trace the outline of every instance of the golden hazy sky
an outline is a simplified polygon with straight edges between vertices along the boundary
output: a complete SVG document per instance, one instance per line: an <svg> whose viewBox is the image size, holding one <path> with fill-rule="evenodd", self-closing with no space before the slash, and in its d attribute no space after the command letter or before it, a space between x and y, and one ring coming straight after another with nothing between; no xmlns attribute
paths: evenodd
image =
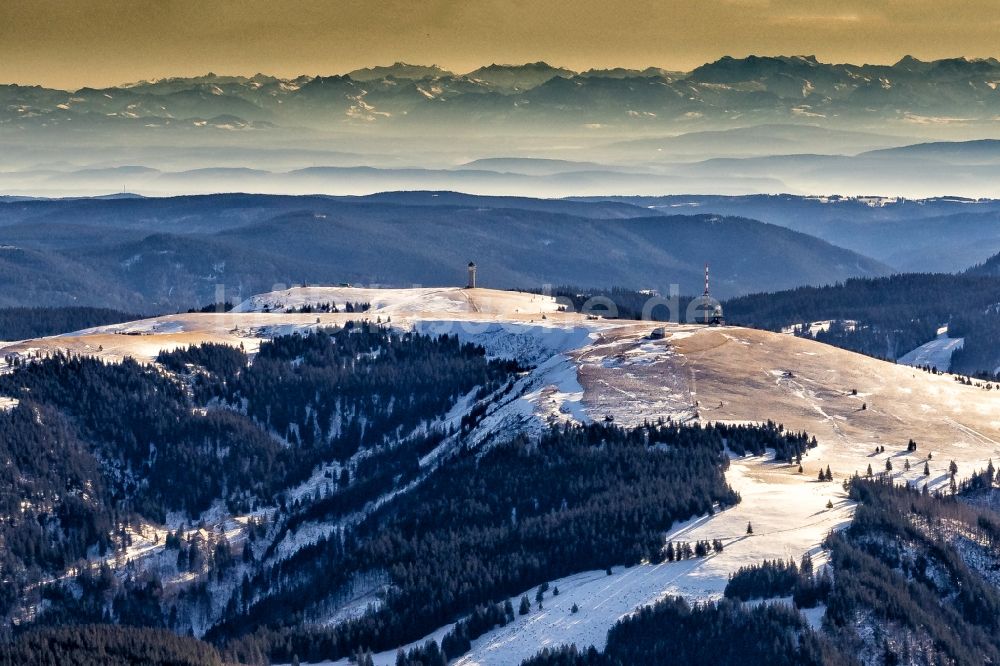
<svg viewBox="0 0 1000 666"><path fill-rule="evenodd" d="M631 0L367 0L0 0L0 82L36 83L69 88L87 85L108 85L148 78L206 73L330 74L400 60L466 71L483 64L542 60L575 69L616 66L688 69L724 55L771 54L815 54L823 61L889 63L908 53L925 59L954 56L985 57L1000 55L1000 0Z"/></svg>

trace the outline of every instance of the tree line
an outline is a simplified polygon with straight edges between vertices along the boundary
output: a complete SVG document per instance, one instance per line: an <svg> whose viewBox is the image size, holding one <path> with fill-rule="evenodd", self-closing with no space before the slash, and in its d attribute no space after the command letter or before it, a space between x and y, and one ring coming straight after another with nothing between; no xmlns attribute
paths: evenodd
<svg viewBox="0 0 1000 666"><path fill-rule="evenodd" d="M192 638L179 636L167 630L107 625L80 625L34 629L21 635L11 643L0 643L0 666L64 666L70 664L77 666L131 666L140 664L152 666L222 666L223 662L218 652L212 646Z"/></svg>

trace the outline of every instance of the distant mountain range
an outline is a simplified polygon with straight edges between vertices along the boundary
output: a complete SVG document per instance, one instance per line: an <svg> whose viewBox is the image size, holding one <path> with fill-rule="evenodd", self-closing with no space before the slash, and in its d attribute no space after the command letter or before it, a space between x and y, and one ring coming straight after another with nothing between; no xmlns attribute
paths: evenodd
<svg viewBox="0 0 1000 666"><path fill-rule="evenodd" d="M281 78L259 74L252 77L209 75L190 78L171 78L100 89L56 90L36 86L0 85L0 131L133 129L142 130L171 128L264 131L275 127L329 129L388 127L443 127L452 132L464 127L539 126L558 131L577 131L584 127L609 126L623 129L676 127L692 129L767 122L816 122L840 125L896 122L908 127L953 123L990 124L1000 115L1000 63L995 59L970 60L961 58L924 62L909 56L892 65L824 64L812 56L725 58L681 74L653 68L573 71L541 62L517 65L491 64L461 75L437 67L400 63L356 70L343 75Z"/></svg>
<svg viewBox="0 0 1000 666"><path fill-rule="evenodd" d="M463 283L465 263L473 258L480 266L483 285L504 288L538 288L545 284L666 290L677 283L685 294L700 293L703 263L712 263L713 290L722 297L904 272L959 273L979 263L972 273L1000 273L1000 200L803 197L787 195L726 196L602 197L574 200L413 191L354 197L248 195L244 194L147 198L131 195L61 200L0 197L0 306L40 303L94 305L148 312L186 308L212 301L219 283L233 300L280 285L338 283L445 286Z"/></svg>
<svg viewBox="0 0 1000 666"><path fill-rule="evenodd" d="M568 284L584 286L616 285L665 292L676 283L685 294L700 293L704 261L713 262L715 292L721 297L889 273L888 265L784 227L733 216L672 214L617 202L584 202L413 192L354 198L223 195L156 199L134 198L18 201L0 202L0 306L40 303L112 306L145 312L182 309L214 301L219 284L234 301L282 284L362 284L447 286L463 284L465 264L476 260L482 285L505 288Z"/></svg>
<svg viewBox="0 0 1000 666"><path fill-rule="evenodd" d="M402 167L375 155L372 164L357 164L362 160L330 154L327 165L305 152L300 159L305 165L290 168L267 156L244 158L222 145L206 159L193 152L176 160L157 144L121 153L120 160L145 159L156 164L91 160L80 166L40 164L0 171L0 193L43 196L84 196L126 191L152 196L238 192L269 194L308 194L355 195L404 190L447 190L486 195L554 197L623 195L732 195L766 193L870 195L926 198L930 196L995 197L1000 176L1000 140L944 142L894 146L905 139L807 126L766 125L732 130L696 133L664 138L615 142L563 154L577 159L511 156L470 159L459 152L450 163ZM882 147L853 154L840 154L823 151L856 149L867 145ZM427 158L427 154L411 148L412 159ZM781 153L760 154L769 148Z"/></svg>
<svg viewBox="0 0 1000 666"><path fill-rule="evenodd" d="M708 195L685 195L661 197L620 197L587 199L596 202L626 204L669 215L678 212L723 215L739 215L790 228L873 258L900 272L959 272L1000 252L1000 200L951 197L915 200L875 197L805 197L785 195L718 196ZM985 270L995 271L1000 262L994 259Z"/></svg>
<svg viewBox="0 0 1000 666"><path fill-rule="evenodd" d="M222 193L364 195L383 191L448 190L482 195L550 197L768 194L996 198L1000 164L1000 61L956 59L927 62L907 57L892 65L827 64L811 56L777 57L724 58L683 73L654 68L571 70L541 62L514 65L492 64L461 74L437 66L398 63L329 76L204 76L146 81L103 89L55 90L34 86L0 85L0 195L69 197L131 192L149 196Z"/></svg>

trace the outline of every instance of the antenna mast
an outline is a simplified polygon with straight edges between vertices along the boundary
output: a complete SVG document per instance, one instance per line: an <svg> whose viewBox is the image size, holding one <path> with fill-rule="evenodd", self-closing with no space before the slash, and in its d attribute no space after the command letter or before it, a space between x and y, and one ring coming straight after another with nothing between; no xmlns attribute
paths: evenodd
<svg viewBox="0 0 1000 666"><path fill-rule="evenodd" d="M709 265L707 262L705 265L705 279L704 292L703 296L707 299L710 295L709 286Z"/></svg>

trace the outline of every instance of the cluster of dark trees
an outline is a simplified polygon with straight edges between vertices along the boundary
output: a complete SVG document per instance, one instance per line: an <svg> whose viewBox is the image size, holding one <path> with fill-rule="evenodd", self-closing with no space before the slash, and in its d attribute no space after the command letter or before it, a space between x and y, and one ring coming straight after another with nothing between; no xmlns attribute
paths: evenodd
<svg viewBox="0 0 1000 666"><path fill-rule="evenodd" d="M974 386L981 389L991 391L995 388L1000 389L1000 382L995 386L992 382L997 381L998 375L991 372L981 372L971 376L956 374L954 378L956 382L969 386ZM977 381L979 380L988 380L986 381Z"/></svg>
<svg viewBox="0 0 1000 666"><path fill-rule="evenodd" d="M626 429L607 424L555 427L536 441L523 436L484 452L463 449L401 500L385 505L354 529L306 548L250 580L251 589L264 591L252 605L208 634L213 640L227 642L231 657L263 654L279 662L297 655L304 660L338 659L362 649L383 650L412 641L467 614L484 616L466 626L444 649L451 658L481 631L509 616L499 601L550 580L583 570L667 559L663 533L672 523L736 503L739 498L725 483L727 426L693 426L665 423ZM392 589L380 611L329 629L302 629L309 616L302 610L337 592L351 571L388 571ZM753 434L772 445L799 438L772 425L740 429L740 436L748 448ZM694 556L716 551L722 543L688 544Z"/></svg>
<svg viewBox="0 0 1000 666"><path fill-rule="evenodd" d="M995 485L1000 485L1000 472L990 460L986 469L978 471L963 480L959 485L959 491L967 496L972 495L978 492L988 492L993 489Z"/></svg>
<svg viewBox="0 0 1000 666"><path fill-rule="evenodd" d="M718 539L710 540L700 540L695 542L694 546L689 542L668 542L664 554L664 560L670 562L699 557L704 557L712 553L721 553L724 549L724 545L722 541Z"/></svg>
<svg viewBox="0 0 1000 666"><path fill-rule="evenodd" d="M179 373L187 373L194 369L222 375L226 377L236 377L248 364L247 356L242 348L235 348L229 345L216 343L204 343L200 345L160 352L156 360L167 369Z"/></svg>
<svg viewBox="0 0 1000 666"><path fill-rule="evenodd" d="M494 628L506 626L515 619L513 604L509 600L502 603L477 605L468 617L458 621L453 628L442 638L441 649L446 655L461 655L471 649L471 642Z"/></svg>
<svg viewBox="0 0 1000 666"><path fill-rule="evenodd" d="M320 313L358 313L367 312L371 307L370 303L366 302L347 302L343 304L343 309L339 308L335 302L324 302L326 303L308 304L302 305L288 310L289 313L299 313L303 314Z"/></svg>
<svg viewBox="0 0 1000 666"><path fill-rule="evenodd" d="M218 652L212 646L192 638L179 636L167 630L107 625L77 625L34 629L24 633L11 643L0 643L0 665L8 666L133 666L141 664L151 666L222 666L223 662Z"/></svg>
<svg viewBox="0 0 1000 666"><path fill-rule="evenodd" d="M234 308L234 304L229 301L210 303L199 308L191 308L186 311L189 313L218 313L229 312Z"/></svg>
<svg viewBox="0 0 1000 666"><path fill-rule="evenodd" d="M605 650L600 652L593 648L579 650L574 646L545 650L535 657L524 662L521 666L659 666L663 664L698 663L716 666L821 666L833 666L850 663L810 628L798 612L786 606L763 604L749 609L726 599L719 602L691 606L680 597L670 597L621 620L610 630Z"/></svg>
<svg viewBox="0 0 1000 666"><path fill-rule="evenodd" d="M741 567L731 576L724 593L725 597L742 601L754 599L766 599L791 596L797 608L811 608L827 598L832 586L832 579L826 567L820 572L815 572L810 555L806 554L799 566L792 560L787 561L777 560L770 561L766 560L760 564Z"/></svg>
<svg viewBox="0 0 1000 666"><path fill-rule="evenodd" d="M725 597L746 601L752 599L765 599L786 596L790 596L799 578L799 570L794 560L785 561L779 560L770 561L766 560L761 563L742 567L732 574L724 592Z"/></svg>
<svg viewBox="0 0 1000 666"><path fill-rule="evenodd" d="M70 332L98 326L113 324L140 319L140 315L105 308L85 307L60 307L42 308L14 307L16 308L0 308L0 340L19 340L46 336Z"/></svg>
<svg viewBox="0 0 1000 666"><path fill-rule="evenodd" d="M447 666L448 662L448 657L436 641L430 640L423 645L412 648L408 651L398 651L395 663L397 666Z"/></svg>
<svg viewBox="0 0 1000 666"><path fill-rule="evenodd" d="M768 449L773 449L777 460L791 462L801 462L801 458L808 450L816 447L818 443L815 437L811 437L805 432L794 433L785 431L784 426L769 420L766 424L753 426L720 424L714 427L719 435L723 437L729 450L738 455L764 455Z"/></svg>

